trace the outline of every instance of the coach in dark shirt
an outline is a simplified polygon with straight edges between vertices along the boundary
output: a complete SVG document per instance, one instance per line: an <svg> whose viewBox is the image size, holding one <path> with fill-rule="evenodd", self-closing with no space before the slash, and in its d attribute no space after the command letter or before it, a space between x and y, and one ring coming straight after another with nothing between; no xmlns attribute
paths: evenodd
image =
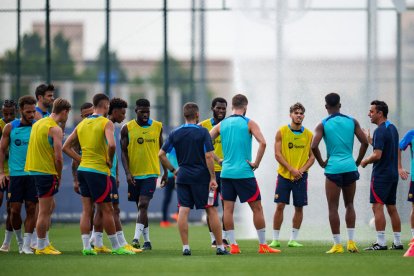
<svg viewBox="0 0 414 276"><path fill-rule="evenodd" d="M191 255L191 252L188 241L188 216L190 211L194 206L198 209L205 209L209 220L212 231L216 238L217 244L217 255L224 255L229 254L224 248L222 243L221 228L217 210L213 205L208 205L209 190L214 190L214 196L217 196L216 190L217 186L214 168L214 148L209 134L207 129L197 125L199 118L199 110L197 104L193 103L186 103L183 108L184 117L186 123L171 132L159 153L160 160L165 167L176 175L177 194L179 207L178 226L183 246L183 255ZM174 147L179 167L178 172L170 163L166 156ZM166 184L162 182L162 187Z"/></svg>
<svg viewBox="0 0 414 276"><path fill-rule="evenodd" d="M401 221L396 206L396 194L398 182L398 150L399 140L397 128L391 122L387 120L388 111L388 107L386 103L382 101L374 100L371 104L368 116L371 118L371 122L378 126L374 133L372 141L369 136L369 132L366 133L373 147L373 153L361 162L361 167L366 167L368 164L373 163L373 167L370 186L370 204L371 202L374 215L377 234L377 241L365 250L387 250L385 235L386 222L384 212L384 204L390 217L394 234L394 240L391 249L402 250L403 246L400 239L401 233Z"/></svg>

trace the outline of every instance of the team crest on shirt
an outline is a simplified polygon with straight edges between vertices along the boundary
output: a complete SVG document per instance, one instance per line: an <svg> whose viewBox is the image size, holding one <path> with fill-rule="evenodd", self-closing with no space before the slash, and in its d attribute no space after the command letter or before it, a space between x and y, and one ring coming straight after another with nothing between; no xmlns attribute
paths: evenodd
<svg viewBox="0 0 414 276"><path fill-rule="evenodd" d="M288 148L291 149L293 148L293 143L291 142L288 143Z"/></svg>
<svg viewBox="0 0 414 276"><path fill-rule="evenodd" d="M118 194L114 194L113 197L114 199L118 199Z"/></svg>
<svg viewBox="0 0 414 276"><path fill-rule="evenodd" d="M410 193L408 196L410 200L411 199L413 198L413 194Z"/></svg>
<svg viewBox="0 0 414 276"><path fill-rule="evenodd" d="M129 192L128 193L128 198L130 198L130 196L131 196Z"/></svg>
<svg viewBox="0 0 414 276"><path fill-rule="evenodd" d="M143 144L144 142L144 138L140 137L137 139L138 144Z"/></svg>
<svg viewBox="0 0 414 276"><path fill-rule="evenodd" d="M279 198L279 195L277 194L275 194L274 198L277 199Z"/></svg>
<svg viewBox="0 0 414 276"><path fill-rule="evenodd" d="M8 196L9 200L11 197L11 193L9 191Z"/></svg>

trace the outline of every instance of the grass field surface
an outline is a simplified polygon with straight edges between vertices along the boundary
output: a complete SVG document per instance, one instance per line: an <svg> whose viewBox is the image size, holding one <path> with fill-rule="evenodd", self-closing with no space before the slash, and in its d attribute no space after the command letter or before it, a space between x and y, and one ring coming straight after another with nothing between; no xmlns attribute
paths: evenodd
<svg viewBox="0 0 414 276"><path fill-rule="evenodd" d="M345 253L329 255L324 252L331 248L331 242L312 241L304 242L304 248L287 248L286 241L282 241L282 253L261 255L257 253L258 245L256 240L238 240L242 253L241 255L221 256L215 256L215 250L210 247L210 240L207 227L203 226L190 226L190 244L193 256L182 256L179 235L176 227L166 228L160 228L156 223L150 226L150 234L153 250L141 253L134 256L115 256L111 255L85 256L81 255L82 244L77 224L55 224L50 232L50 238L56 248L62 251L62 256L18 255L17 246L14 237L11 252L0 254L0 275L116 275L146 275L150 274L187 275L414 275L414 258L406 258L402 257L405 251L387 251L363 252L356 254ZM125 224L124 229L128 241L132 240L135 224ZM362 243L358 244L361 249L369 244ZM109 247L109 240L105 238L104 243Z"/></svg>

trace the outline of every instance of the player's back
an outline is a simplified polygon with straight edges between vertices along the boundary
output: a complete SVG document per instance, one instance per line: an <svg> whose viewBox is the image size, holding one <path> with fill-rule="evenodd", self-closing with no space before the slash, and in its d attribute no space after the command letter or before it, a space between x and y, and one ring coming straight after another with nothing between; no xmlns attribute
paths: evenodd
<svg viewBox="0 0 414 276"><path fill-rule="evenodd" d="M224 159L222 166L221 178L231 178L238 179L255 177L250 165L246 162L251 160L252 156L251 152L252 150L252 134L250 133L248 125L249 119L240 115L233 115L223 120L220 124L220 130Z"/></svg>
<svg viewBox="0 0 414 276"><path fill-rule="evenodd" d="M396 128L390 121L387 121L378 126L378 128L374 131L373 140L373 150L377 149L382 150L381 159L373 164L373 177L380 181L398 181L398 162L399 140L398 132Z"/></svg>
<svg viewBox="0 0 414 276"><path fill-rule="evenodd" d="M54 162L54 156L53 141L49 134L50 128L58 126L56 122L50 117L45 117L33 124L32 130L30 136L29 144L27 152L26 160L25 171L37 172L55 175L57 174Z"/></svg>
<svg viewBox="0 0 414 276"><path fill-rule="evenodd" d="M353 118L339 113L335 113L326 118L322 121L324 133L323 137L326 145L328 158L328 163L325 169L325 173L334 174L356 171L357 169L353 155L353 150L355 126L355 122Z"/></svg>
<svg viewBox="0 0 414 276"><path fill-rule="evenodd" d="M10 175L13 176L27 175L27 172L24 171L24 169L28 147L31 132L32 128L32 124L28 125L22 125L20 120L15 120L11 122L10 142L9 151L9 161Z"/></svg>
<svg viewBox="0 0 414 276"><path fill-rule="evenodd" d="M209 175L205 156L206 140L210 137L206 128L193 124L184 124L176 129L170 134L168 143L175 149L177 160L179 167L176 182L186 184L195 183L199 182L203 177L208 179ZM211 138L210 143L211 145Z"/></svg>
<svg viewBox="0 0 414 276"><path fill-rule="evenodd" d="M79 170L83 170L108 174L111 173L107 165L108 148L107 143L105 136L105 127L109 120L103 116L97 115L92 115L80 122L77 128L77 133L82 153L82 157L81 162L79 166Z"/></svg>

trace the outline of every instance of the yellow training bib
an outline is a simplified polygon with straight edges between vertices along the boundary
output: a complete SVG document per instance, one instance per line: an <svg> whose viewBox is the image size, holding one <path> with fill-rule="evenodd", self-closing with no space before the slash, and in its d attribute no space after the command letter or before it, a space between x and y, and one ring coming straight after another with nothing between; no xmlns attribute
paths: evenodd
<svg viewBox="0 0 414 276"><path fill-rule="evenodd" d="M214 149L214 153L221 159L223 159L223 154L221 140L220 134L216 139L212 141L213 143ZM202 121L200 124L209 131L214 127L213 124L213 118L212 118ZM217 172L221 172L222 168L216 161L214 161L215 171Z"/></svg>
<svg viewBox="0 0 414 276"><path fill-rule="evenodd" d="M302 133L295 134L288 125L287 125L280 128L280 131L282 139L282 144L281 148L284 159L295 169L299 169L305 165L309 158L310 148L311 143L313 134L308 129L304 128L303 129ZM278 169L278 174L287 179L293 180L294 178L288 170L288 169L283 166L280 163Z"/></svg>
<svg viewBox="0 0 414 276"><path fill-rule="evenodd" d="M158 154L160 147L159 140L162 127L162 123L154 120L149 121L150 126L144 127L139 126L135 119L133 119L126 124L128 131L129 142L128 146L129 168L133 177L151 175L160 175L160 164Z"/></svg>
<svg viewBox="0 0 414 276"><path fill-rule="evenodd" d="M34 124L33 125L30 137L26 158L25 171L34 172L39 172L54 175L58 175L55 167L55 161L53 145L53 141L49 134L49 130L53 127L57 127L58 125L51 117L46 117L41 119Z"/></svg>

